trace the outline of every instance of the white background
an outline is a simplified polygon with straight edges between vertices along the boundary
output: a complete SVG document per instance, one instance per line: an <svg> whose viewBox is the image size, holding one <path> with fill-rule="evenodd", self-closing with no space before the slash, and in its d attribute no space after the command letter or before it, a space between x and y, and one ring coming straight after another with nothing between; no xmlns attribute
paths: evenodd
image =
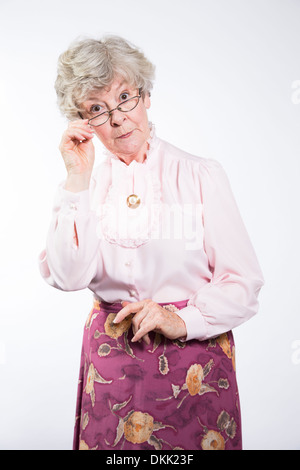
<svg viewBox="0 0 300 470"><path fill-rule="evenodd" d="M0 129L1 155L0 178L1 223L0 310L0 449L71 449L83 324L91 306L92 293L88 290L70 293L61 292L48 286L40 277L37 261L39 252L44 248L56 186L65 178L65 169L57 147L66 123L57 109L54 88L58 55L78 36L100 37L106 33L117 33L141 47L157 69L150 116L160 137L196 155L217 159L225 168L266 279L266 284L261 293L259 315L236 330L237 370L241 399L245 449L300 449L299 418L300 353L299 288L299 211L300 81L300 0L290 0L110 0L0 0Z"/></svg>

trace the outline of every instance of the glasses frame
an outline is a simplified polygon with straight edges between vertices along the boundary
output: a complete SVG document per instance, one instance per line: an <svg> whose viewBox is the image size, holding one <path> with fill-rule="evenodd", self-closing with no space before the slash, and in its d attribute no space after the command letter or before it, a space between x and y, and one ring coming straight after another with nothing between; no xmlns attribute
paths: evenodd
<svg viewBox="0 0 300 470"><path fill-rule="evenodd" d="M141 89L139 89L139 95L137 95L133 97L123 101L118 104L118 106L113 109L99 114L90 119L89 118L88 124L93 127L97 127L101 126L107 122L110 118L112 114L115 110L117 110L124 113L127 113L131 111L137 107L142 96L141 93ZM127 111L122 110L121 107L123 104L137 98L138 98L138 100L135 106L131 109ZM92 121L98 118L102 115L106 115L107 113L107 118L103 123L96 125L92 123ZM80 113L80 117L83 118L81 114Z"/></svg>

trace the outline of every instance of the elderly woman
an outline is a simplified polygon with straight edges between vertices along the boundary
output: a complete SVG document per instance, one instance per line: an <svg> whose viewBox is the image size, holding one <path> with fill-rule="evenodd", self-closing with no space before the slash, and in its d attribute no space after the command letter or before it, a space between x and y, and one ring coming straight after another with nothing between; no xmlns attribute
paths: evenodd
<svg viewBox="0 0 300 470"><path fill-rule="evenodd" d="M109 36L99 40L87 39L76 42L60 56L56 84L59 107L70 122L61 139L60 149L67 171L66 179L58 188L45 250L40 255L41 274L49 284L66 292L89 288L93 293L93 304L84 327L74 439L74 449L116 450L179 449L195 450L212 449L238 450L242 448L240 409L235 370L235 349L232 329L252 317L258 310L258 295L264 281L256 256L237 207L225 172L217 161L191 155L160 139L147 116L155 68L136 47L119 37ZM95 136L103 143L105 155L97 169L93 170L95 155L93 140Z"/></svg>

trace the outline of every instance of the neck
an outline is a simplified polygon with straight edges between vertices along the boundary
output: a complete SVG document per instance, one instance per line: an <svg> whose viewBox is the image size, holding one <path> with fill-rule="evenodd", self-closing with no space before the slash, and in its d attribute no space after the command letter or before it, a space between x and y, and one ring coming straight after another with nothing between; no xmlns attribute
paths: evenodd
<svg viewBox="0 0 300 470"><path fill-rule="evenodd" d="M136 161L139 163L144 163L147 158L147 154L149 149L149 145L148 141L146 141L143 146L139 151L139 152L132 154L120 154L116 153L115 155L123 162L127 165L129 166L132 161Z"/></svg>
<svg viewBox="0 0 300 470"><path fill-rule="evenodd" d="M139 163L144 163L147 157L147 154L145 153L141 154L143 155L133 156L116 155L119 159L119 160L123 162L127 165L131 165L129 164L132 163L132 161L136 161Z"/></svg>

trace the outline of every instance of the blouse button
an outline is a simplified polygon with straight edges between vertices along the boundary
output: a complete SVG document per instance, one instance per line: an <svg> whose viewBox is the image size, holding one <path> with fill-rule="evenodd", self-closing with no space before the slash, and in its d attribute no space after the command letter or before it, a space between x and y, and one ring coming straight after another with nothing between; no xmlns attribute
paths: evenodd
<svg viewBox="0 0 300 470"><path fill-rule="evenodd" d="M125 266L130 267L131 265L131 261L127 261L126 263L125 261Z"/></svg>
<svg viewBox="0 0 300 470"><path fill-rule="evenodd" d="M129 293L130 296L133 297L137 297L137 292L134 290L130 290Z"/></svg>

